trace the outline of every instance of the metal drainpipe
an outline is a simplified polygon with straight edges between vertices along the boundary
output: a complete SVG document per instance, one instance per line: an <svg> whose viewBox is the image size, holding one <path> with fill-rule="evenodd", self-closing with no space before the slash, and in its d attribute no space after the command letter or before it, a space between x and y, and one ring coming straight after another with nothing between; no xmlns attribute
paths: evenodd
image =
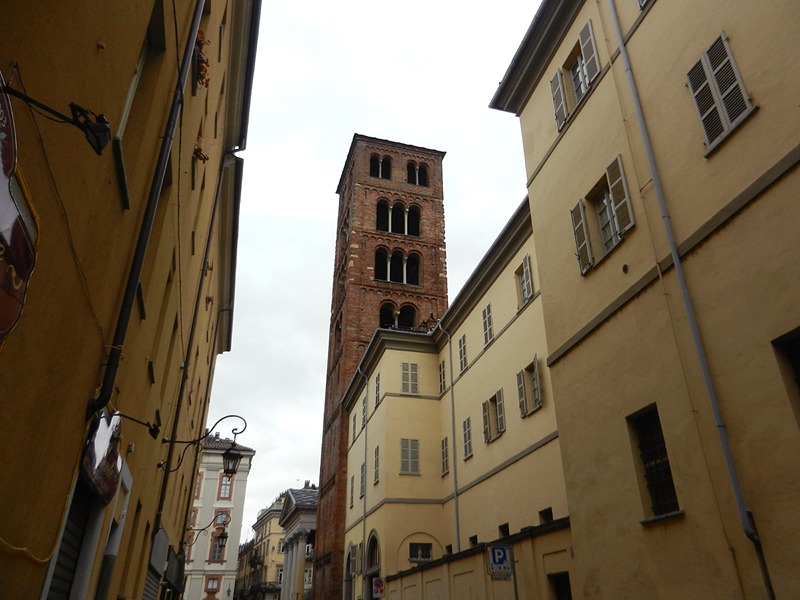
<svg viewBox="0 0 800 600"><path fill-rule="evenodd" d="M723 456L742 528L746 537L753 542L758 556L766 588L771 598L775 598L764 554L752 514L747 510L741 485L735 465L713 380L711 376L706 353L689 293L680 255L678 251L650 138L644 116L614 1L608 0L609 7L621 58L623 62L646 155L651 174L665 232L681 293L682 300L689 325L715 423Z"/></svg>
<svg viewBox="0 0 800 600"><path fill-rule="evenodd" d="M97 394L89 399L85 416L87 420L110 402L122 358L122 352L140 278L162 188L179 114L183 103L183 90L187 81L196 38L204 6L205 0L197 0L193 17L183 55L181 67L168 118L141 226L111 346L101 388Z"/></svg>
<svg viewBox="0 0 800 600"><path fill-rule="evenodd" d="M364 423L364 494L362 500L362 546L360 559L362 566L361 572L362 578L362 596L366 596L367 589L366 584L366 562L365 558L366 550L366 509L367 505L366 482L367 446L368 411ZM360 363L357 367L357 374L359 374L364 378L365 392L367 396L367 407L368 405L368 378L361 370Z"/></svg>
<svg viewBox="0 0 800 600"><path fill-rule="evenodd" d="M448 331L444 329L440 319L437 323L437 327L447 336L448 342L450 381L451 424L451 438L453 442L452 462L453 478L454 511L455 515L456 552L461 552L460 531L459 498L457 469L456 440L455 408L454 389L453 362L452 343L451 336Z"/></svg>

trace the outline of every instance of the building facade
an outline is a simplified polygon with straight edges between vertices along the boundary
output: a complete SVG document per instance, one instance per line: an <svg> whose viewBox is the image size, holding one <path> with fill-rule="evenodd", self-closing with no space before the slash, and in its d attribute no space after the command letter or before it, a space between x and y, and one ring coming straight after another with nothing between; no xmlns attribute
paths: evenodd
<svg viewBox="0 0 800 600"><path fill-rule="evenodd" d="M369 346L343 404L349 416L356 415L349 433L348 498L345 545L348 568L344 576L344 596L347 600L380 598L515 598L565 598L573 565L567 502L554 400L545 361L546 347L539 282L535 277L535 257L528 204L522 204L435 328L429 332L377 330ZM492 577L487 560L495 550L512 557L517 571L508 577Z"/></svg>
<svg viewBox="0 0 800 600"><path fill-rule="evenodd" d="M243 456L235 474L229 474L224 471L223 453L231 447L232 440L221 438L216 434L207 436L203 443L203 450L195 482L193 506L189 518L185 555L183 598L187 600L201 600L218 598L230 598L235 590L239 542L248 476L255 452L251 449L237 444L235 449Z"/></svg>
<svg viewBox="0 0 800 600"><path fill-rule="evenodd" d="M109 5L95 0L82 4L79 13L65 3L11 1L3 6L10 25L0 41L0 71L7 87L1 97L3 191L0 197L0 279L0 394L15 417L0 437L4 460L0 479L11 483L0 497L0 573L6 598L155 598L178 594L182 585L182 554L197 465L196 453L175 441L197 439L204 430L216 357L231 347L239 199L243 162L232 153L245 148L260 1L147 0Z"/></svg>
<svg viewBox="0 0 800 600"><path fill-rule="evenodd" d="M281 579L280 600L310 600L312 594L311 590L317 517L318 489L307 480L302 489L288 489L286 493L279 520L279 524L284 532L284 537L281 541L281 549L284 554L284 562Z"/></svg>
<svg viewBox="0 0 800 600"><path fill-rule="evenodd" d="M270 506L259 511L255 524L253 525L254 537L251 548L245 552L240 551L240 578L237 582L237 598L252 598L256 600L279 600L283 577L285 532L279 522L286 495L284 491Z"/></svg>
<svg viewBox="0 0 800 600"><path fill-rule="evenodd" d="M798 161L800 157L800 120L785 117L797 112L800 72L792 39L800 17L785 1L746 4L611 0L595 3L544 0L492 101L492 107L517 114L521 125L551 381L555 402L575 557L573 595L580 598L660 596L678 598L790 598L800 595L797 503L800 496L797 374L800 282L792 241L800 223Z"/></svg>
<svg viewBox="0 0 800 600"><path fill-rule="evenodd" d="M355 372L363 352L377 328L416 329L431 316L441 316L447 306L446 264L442 178L442 152L359 135L354 135L338 186L339 202L321 459L317 538L314 571L314 596L319 600L336 600L342 593L343 556L341 552L344 534L348 424L341 409L342 396Z"/></svg>

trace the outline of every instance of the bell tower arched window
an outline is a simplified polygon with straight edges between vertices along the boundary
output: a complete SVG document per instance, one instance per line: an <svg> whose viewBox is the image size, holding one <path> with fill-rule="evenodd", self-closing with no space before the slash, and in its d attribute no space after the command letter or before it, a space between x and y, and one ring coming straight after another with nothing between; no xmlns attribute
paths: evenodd
<svg viewBox="0 0 800 600"><path fill-rule="evenodd" d="M404 268L405 258L400 250L392 252L389 268L389 280L396 283L404 283Z"/></svg>
<svg viewBox="0 0 800 600"><path fill-rule="evenodd" d="M380 248L376 250L375 259L375 270L374 279L384 281L388 280L388 252L384 249Z"/></svg>
<svg viewBox="0 0 800 600"><path fill-rule="evenodd" d="M416 319L416 310L413 306L408 305L401 307L398 319L398 328L410 329L414 328L414 324Z"/></svg>
<svg viewBox="0 0 800 600"><path fill-rule="evenodd" d="M380 156L376 154L370 155L370 176L382 179L391 179L391 158L388 156Z"/></svg>
<svg viewBox="0 0 800 600"><path fill-rule="evenodd" d="M396 327L396 307L391 303L386 302L380 308L379 320L380 320L380 328L392 328Z"/></svg>
<svg viewBox="0 0 800 600"><path fill-rule="evenodd" d="M392 206L391 215L391 232L401 234L405 233L405 209L402 203L396 203Z"/></svg>
<svg viewBox="0 0 800 600"><path fill-rule="evenodd" d="M377 203L376 220L376 230L389 232L390 214L390 209L388 201L382 199Z"/></svg>
<svg viewBox="0 0 800 600"><path fill-rule="evenodd" d="M412 206L408 209L407 218L407 229L406 233L409 235L418 237L420 234L420 210L418 206Z"/></svg>
<svg viewBox="0 0 800 600"><path fill-rule="evenodd" d="M405 283L413 285L419 285L420 277L420 255L412 253L406 258L406 272Z"/></svg>
<svg viewBox="0 0 800 600"><path fill-rule="evenodd" d="M412 160L407 163L407 171L406 182L412 184L428 187L428 166L422 163L418 164Z"/></svg>

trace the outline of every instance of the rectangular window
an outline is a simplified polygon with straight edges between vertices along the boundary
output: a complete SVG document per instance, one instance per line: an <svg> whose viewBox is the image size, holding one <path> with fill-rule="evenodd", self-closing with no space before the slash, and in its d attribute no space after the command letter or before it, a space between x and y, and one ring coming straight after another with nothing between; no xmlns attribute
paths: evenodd
<svg viewBox="0 0 800 600"><path fill-rule="evenodd" d="M220 481L218 495L218 499L232 499L232 484L233 476L224 474L220 476Z"/></svg>
<svg viewBox="0 0 800 600"><path fill-rule="evenodd" d="M352 438L351 443L354 443L358 431L357 426L357 414L354 410L352 420Z"/></svg>
<svg viewBox="0 0 800 600"><path fill-rule="evenodd" d="M215 521L214 519L215 526L219 527L223 527L227 525L230 521L229 511L216 511L215 516Z"/></svg>
<svg viewBox="0 0 800 600"><path fill-rule="evenodd" d="M586 210L584 200L579 201L577 205L570 211L578 261L581 274L587 273L594 265L595 261L592 249L594 240L596 247L602 248L603 252L601 256L606 254L622 241L624 234L633 227L634 223L632 207L620 155L606 168L606 174L587 195L586 200L594 209L591 214Z"/></svg>
<svg viewBox="0 0 800 600"><path fill-rule="evenodd" d="M418 365L415 363L402 363L402 386L401 391L405 393L418 394Z"/></svg>
<svg viewBox="0 0 800 600"><path fill-rule="evenodd" d="M404 438L401 441L401 457L400 474L419 474L419 440Z"/></svg>
<svg viewBox="0 0 800 600"><path fill-rule="evenodd" d="M521 417L525 417L541 407L542 402L537 361L537 357L535 355L533 362L525 369L517 373L516 377L517 383L519 405Z"/></svg>
<svg viewBox="0 0 800 600"><path fill-rule="evenodd" d="M519 298L519 303L520 307L525 305L533 298L533 290L530 257L526 255L521 266L516 270L515 274L517 281L517 286Z"/></svg>
<svg viewBox="0 0 800 600"><path fill-rule="evenodd" d="M502 389L497 391L495 395L483 403L483 416L484 438L486 443L491 442L501 435L505 430L505 418L503 396Z"/></svg>
<svg viewBox="0 0 800 600"><path fill-rule="evenodd" d="M359 498L363 498L365 494L366 472L366 463L362 463L360 469L360 489Z"/></svg>
<svg viewBox="0 0 800 600"><path fill-rule="evenodd" d="M656 516L678 511L679 507L677 497L657 408L654 405L632 416L628 420L633 432L638 449L644 480L650 499L652 515Z"/></svg>
<svg viewBox="0 0 800 600"><path fill-rule="evenodd" d="M308 559L313 558L314 554L314 548L312 543L307 543L305 547L305 557Z"/></svg>
<svg viewBox="0 0 800 600"><path fill-rule="evenodd" d="M600 72L600 66L592 29L591 20L580 31L579 39L562 68L557 70L550 83L557 128L560 131L573 111L586 95L594 80Z"/></svg>
<svg viewBox="0 0 800 600"><path fill-rule="evenodd" d="M277 567L276 578L277 583L282 583L283 577L283 566L281 565Z"/></svg>
<svg viewBox="0 0 800 600"><path fill-rule="evenodd" d="M568 572L562 572L560 573L548 574L548 580L551 591L551 597L555 600L571 600L572 596L569 576Z"/></svg>
<svg viewBox="0 0 800 600"><path fill-rule="evenodd" d="M284 553L285 551L285 541L284 539L280 539L278 545L278 552L280 553Z"/></svg>
<svg viewBox="0 0 800 600"><path fill-rule="evenodd" d="M208 576L206 579L205 590L206 592L213 593L218 592L220 588L220 578L216 576Z"/></svg>
<svg viewBox="0 0 800 600"><path fill-rule="evenodd" d="M471 425L471 418L469 417L463 421L463 443L464 459L466 460L472 456L472 448Z"/></svg>
<svg viewBox="0 0 800 600"><path fill-rule="evenodd" d="M491 307L491 303L482 310L482 315L484 338L484 342L486 346L492 340L494 335L493 332L493 325Z"/></svg>
<svg viewBox="0 0 800 600"><path fill-rule="evenodd" d="M432 560L432 543L409 543L409 562L426 562Z"/></svg>
<svg viewBox="0 0 800 600"><path fill-rule="evenodd" d="M727 36L723 32L700 58L687 74L687 80L702 127L708 152L715 147L753 111L753 107L733 57Z"/></svg>
<svg viewBox="0 0 800 600"><path fill-rule="evenodd" d="M304 572L304 583L309 585L312 581L312 570L310 569L305 569Z"/></svg>
<svg viewBox="0 0 800 600"><path fill-rule="evenodd" d="M352 508L354 505L354 475L351 476L350 485L350 499L349 506Z"/></svg>
<svg viewBox="0 0 800 600"><path fill-rule="evenodd" d="M459 339L458 344L459 359L460 371L463 372L467 367L467 354L466 335L462 335Z"/></svg>
<svg viewBox="0 0 800 600"><path fill-rule="evenodd" d="M381 398L380 395L380 374L376 374L375 385L375 406L377 407L380 403Z"/></svg>
<svg viewBox="0 0 800 600"><path fill-rule="evenodd" d="M449 471L449 457L448 438L446 437L441 440L441 455L442 471L442 475L446 475Z"/></svg>
<svg viewBox="0 0 800 600"><path fill-rule="evenodd" d="M376 484L379 482L379 446L376 446L374 452L374 462L373 483Z"/></svg>
<svg viewBox="0 0 800 600"><path fill-rule="evenodd" d="M439 390L440 394L444 392L446 388L445 365L445 361L441 361L439 364L438 374L439 376Z"/></svg>
<svg viewBox="0 0 800 600"><path fill-rule="evenodd" d="M220 535L217 535L212 538L209 557L209 561L214 562L224 562L224 552L225 548L224 543Z"/></svg>

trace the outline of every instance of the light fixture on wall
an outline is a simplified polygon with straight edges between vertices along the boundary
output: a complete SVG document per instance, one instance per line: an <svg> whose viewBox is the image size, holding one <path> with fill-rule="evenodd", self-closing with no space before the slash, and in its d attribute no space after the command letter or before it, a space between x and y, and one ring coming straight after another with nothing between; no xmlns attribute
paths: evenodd
<svg viewBox="0 0 800 600"><path fill-rule="evenodd" d="M236 437L241 433L245 431L247 427L247 423L245 419L238 415L231 414L224 416L214 423L212 427L208 429L204 435L193 440L171 440L166 437L162 439L162 444L185 444L179 461L174 469L168 469L165 463L161 462L157 465L159 469L172 472L179 468L188 449L198 444L207 438L214 430L219 423L228 418L236 418L241 420L244 425L241 429L235 428L232 429L233 439L228 447L222 454L223 468L224 475L235 475L243 455L237 450Z"/></svg>
<svg viewBox="0 0 800 600"><path fill-rule="evenodd" d="M75 103L70 103L71 117L59 112L6 84L2 86L2 91L18 98L27 104L49 114L51 118L57 122L73 125L83 131L87 141L98 156L110 141L111 137L109 120L102 114L98 115L92 111L84 108Z"/></svg>

